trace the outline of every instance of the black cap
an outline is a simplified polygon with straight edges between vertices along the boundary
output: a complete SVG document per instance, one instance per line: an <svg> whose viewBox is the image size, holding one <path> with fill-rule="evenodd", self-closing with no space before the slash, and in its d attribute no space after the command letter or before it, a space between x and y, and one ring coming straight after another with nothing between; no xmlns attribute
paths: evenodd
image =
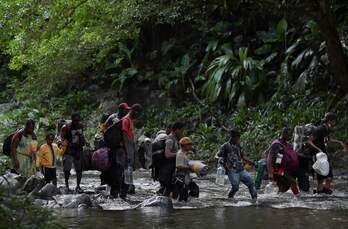
<svg viewBox="0 0 348 229"><path fill-rule="evenodd" d="M331 112L327 112L324 117L324 121L327 121L325 122L330 121L336 121L337 119L337 115L335 113Z"/></svg>

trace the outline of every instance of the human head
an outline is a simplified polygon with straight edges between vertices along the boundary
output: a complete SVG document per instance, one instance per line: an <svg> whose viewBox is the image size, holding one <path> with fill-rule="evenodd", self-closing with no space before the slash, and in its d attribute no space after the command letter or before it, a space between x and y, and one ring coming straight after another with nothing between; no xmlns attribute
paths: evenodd
<svg viewBox="0 0 348 229"><path fill-rule="evenodd" d="M287 127L284 127L282 130L281 134L281 138L286 141L290 141L292 137L292 132L291 128Z"/></svg>
<svg viewBox="0 0 348 229"><path fill-rule="evenodd" d="M121 103L120 105L119 103L118 109L119 115L121 118L128 114L131 109L127 103Z"/></svg>
<svg viewBox="0 0 348 229"><path fill-rule="evenodd" d="M35 126L35 121L33 119L29 119L26 121L25 128L26 133L31 134L34 132Z"/></svg>
<svg viewBox="0 0 348 229"><path fill-rule="evenodd" d="M185 137L181 138L179 142L181 147L181 149L183 152L187 152L192 151L193 147L193 143L191 139L188 137Z"/></svg>
<svg viewBox="0 0 348 229"><path fill-rule="evenodd" d="M182 133L184 126L185 125L181 122L177 122L172 125L172 130L171 128L172 134L173 132L175 136L179 139L181 138L183 133Z"/></svg>
<svg viewBox="0 0 348 229"><path fill-rule="evenodd" d="M139 104L136 104L132 105L130 112L130 117L134 120L140 118L142 114L143 110L142 106Z"/></svg>
<svg viewBox="0 0 348 229"><path fill-rule="evenodd" d="M166 134L169 135L172 130L172 124L168 124L166 128Z"/></svg>
<svg viewBox="0 0 348 229"><path fill-rule="evenodd" d="M48 133L46 136L46 141L48 145L51 145L53 143L54 139L54 135L52 133Z"/></svg>
<svg viewBox="0 0 348 229"><path fill-rule="evenodd" d="M230 139L232 143L236 144L240 144L240 138L241 134L239 130L240 129L234 128L233 127L230 131Z"/></svg>
<svg viewBox="0 0 348 229"><path fill-rule="evenodd" d="M323 121L326 125L328 125L329 128L333 128L336 124L337 119L337 115L336 114L332 112L329 112L325 114Z"/></svg>
<svg viewBox="0 0 348 229"><path fill-rule="evenodd" d="M80 123L81 119L80 113L78 112L73 112L71 116L72 124L73 125L78 125Z"/></svg>

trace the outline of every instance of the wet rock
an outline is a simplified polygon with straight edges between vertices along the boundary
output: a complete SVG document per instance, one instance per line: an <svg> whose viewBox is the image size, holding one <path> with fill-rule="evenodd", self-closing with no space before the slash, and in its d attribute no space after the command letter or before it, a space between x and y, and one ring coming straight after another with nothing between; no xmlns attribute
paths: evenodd
<svg viewBox="0 0 348 229"><path fill-rule="evenodd" d="M7 173L9 174L2 175L0 178L0 187L6 190L15 191L21 188L25 182L26 180L25 178L19 175L12 173Z"/></svg>
<svg viewBox="0 0 348 229"><path fill-rule="evenodd" d="M157 207L169 209L173 209L173 204L171 198L162 196L156 196L151 198L150 198L144 201L140 204L140 207Z"/></svg>
<svg viewBox="0 0 348 229"><path fill-rule="evenodd" d="M66 208L77 208L81 205L86 206L84 207L88 208L92 206L92 202L88 194L79 194L77 195L63 195L54 197L54 198L61 207Z"/></svg>
<svg viewBox="0 0 348 229"><path fill-rule="evenodd" d="M31 194L32 195L36 193L45 185L45 181L44 180L34 176L31 176L24 184L22 188L23 191Z"/></svg>
<svg viewBox="0 0 348 229"><path fill-rule="evenodd" d="M52 197L56 195L61 194L60 190L54 185L52 184L46 184L45 186L38 191L37 195L42 198L47 198Z"/></svg>

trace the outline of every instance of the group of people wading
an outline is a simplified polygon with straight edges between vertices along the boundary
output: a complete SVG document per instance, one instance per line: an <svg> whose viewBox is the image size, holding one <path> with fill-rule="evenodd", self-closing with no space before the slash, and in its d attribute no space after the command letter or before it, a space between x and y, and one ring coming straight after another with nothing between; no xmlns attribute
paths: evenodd
<svg viewBox="0 0 348 229"><path fill-rule="evenodd" d="M24 128L16 131L4 140L4 153L10 156L12 163L12 172L28 177L34 175L37 171L41 171L46 182L57 185L57 176L56 171L57 159L61 157L66 189L69 190L69 180L72 167L76 170L76 193L84 192L80 186L83 171L92 168L84 161L94 161L101 172L101 183L110 186L110 197L115 198L126 198L127 194L135 192L134 186L127 176L136 168L136 160L140 159L142 167L152 169L152 176L155 181L159 181L160 187L156 194L171 197L185 202L191 197L199 197L199 187L190 176L191 172L196 172L190 160L191 155L195 152L191 138L183 136L184 123L178 122L168 125L166 129L159 131L153 139L147 138L147 146L140 149L134 130L134 122L141 117L143 110L141 105L135 104L130 107L125 103L121 103L118 112L110 115L104 115L97 129L95 137L94 150L88 153L84 149L87 143L84 136L84 130L79 112L74 112L71 116L71 120L61 124L56 134L50 133L46 134L46 142L39 147L35 132L35 120L27 120ZM290 188L297 197L301 192L310 192L310 174L317 179L316 193L332 194L331 182L333 177L330 153L326 149L329 141L341 144L344 150L347 150L345 144L329 137L337 120L335 113L328 112L319 125L308 127L311 131L297 131L300 127L295 128L295 148L290 142L293 137L293 130L285 126L279 138L274 140L258 162L251 161L242 150L241 143L241 133L236 127L229 130L229 140L222 145L217 155L218 173L228 177L232 187L227 197L234 199L241 182L245 184L249 190L252 200L256 202L262 180L266 177L279 187L279 192L287 192ZM246 165L254 165L257 169L255 180L246 169Z"/></svg>

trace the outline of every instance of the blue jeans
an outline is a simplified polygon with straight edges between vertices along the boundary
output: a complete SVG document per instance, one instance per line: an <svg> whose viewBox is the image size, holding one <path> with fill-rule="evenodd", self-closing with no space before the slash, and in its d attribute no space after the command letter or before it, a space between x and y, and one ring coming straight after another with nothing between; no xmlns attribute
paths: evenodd
<svg viewBox="0 0 348 229"><path fill-rule="evenodd" d="M239 190L240 181L241 182L247 186L249 190L250 194L252 198L256 198L257 197L257 193L255 188L254 183L251 177L247 171L245 170L243 170L239 172L229 171L228 173L228 177L231 183L232 187L232 189L229 195L229 197L234 197L235 193Z"/></svg>

